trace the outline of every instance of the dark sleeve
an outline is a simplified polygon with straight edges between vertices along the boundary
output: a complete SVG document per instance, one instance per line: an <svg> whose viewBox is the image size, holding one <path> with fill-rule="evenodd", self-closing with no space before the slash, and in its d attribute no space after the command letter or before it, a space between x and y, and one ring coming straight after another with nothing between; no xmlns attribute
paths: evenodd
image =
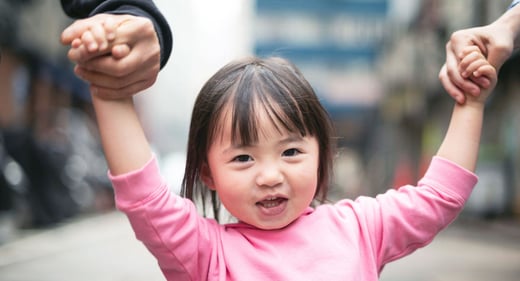
<svg viewBox="0 0 520 281"><path fill-rule="evenodd" d="M78 19L79 18L85 18L93 15L102 13L119 14L128 14L136 16L142 16L149 19L153 22L159 41L161 48L161 69L165 65L169 58L172 50L173 42L172 33L169 25L162 13L158 9L152 0L61 0L61 4L65 13L70 17Z"/></svg>

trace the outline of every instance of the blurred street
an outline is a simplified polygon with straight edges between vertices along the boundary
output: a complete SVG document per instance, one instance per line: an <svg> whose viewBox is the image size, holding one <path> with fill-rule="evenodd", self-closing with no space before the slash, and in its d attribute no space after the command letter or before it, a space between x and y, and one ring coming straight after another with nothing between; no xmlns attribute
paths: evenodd
<svg viewBox="0 0 520 281"><path fill-rule="evenodd" d="M511 221L486 221L459 219L435 238L431 244L407 257L387 265L381 277L380 281L481 281L485 280L508 281L520 281L520 223Z"/></svg>
<svg viewBox="0 0 520 281"><path fill-rule="evenodd" d="M0 247L0 281L50 281L71 280L80 281L84 280L111 281L164 280L160 271L154 260L141 243L136 240L128 222L125 216L118 212L113 212L86 218L80 218L53 229L34 231L22 234L21 238Z"/></svg>
<svg viewBox="0 0 520 281"><path fill-rule="evenodd" d="M454 103L438 80L439 70L445 61L446 44L454 30L491 23L507 10L512 0L412 0L332 1L310 0L178 1L154 0L173 30L174 51L153 86L134 97L143 126L171 186L180 186L184 176L186 157L185 152L193 103L204 82L218 69L230 60L251 55L262 57L279 56L291 60L306 77L331 117L337 130L338 153L330 189L332 198L354 198L361 195L372 196L418 180L441 143ZM164 280L155 260L135 237L125 216L113 210L113 194L87 83L74 75L74 62L66 57L70 47L60 44L60 33L75 20L67 17L59 1L0 0L0 281L111 281ZM520 63L520 52L515 52L502 67L494 96L487 102L477 174L480 180L465 207L466 213L425 248L386 266L380 281L520 281Z"/></svg>
<svg viewBox="0 0 520 281"><path fill-rule="evenodd" d="M110 212L105 214L76 219L56 228L23 233L19 238L0 247L0 281L31 281L90 280L103 281L164 280L154 260L144 247L134 239L133 234L125 217L119 212ZM379 280L388 281L396 280L403 281L470 281L490 280L505 281L518 281L520 274L520 224L516 222L485 222L473 220L460 219L436 238L432 244L403 259L388 265Z"/></svg>

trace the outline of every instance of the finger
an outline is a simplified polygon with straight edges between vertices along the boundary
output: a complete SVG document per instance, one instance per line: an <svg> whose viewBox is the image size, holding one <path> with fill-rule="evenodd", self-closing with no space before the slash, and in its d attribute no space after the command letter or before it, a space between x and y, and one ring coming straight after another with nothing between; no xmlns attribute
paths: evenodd
<svg viewBox="0 0 520 281"><path fill-rule="evenodd" d="M60 40L63 45L69 45L74 39L79 38L87 29L88 31L88 27L85 27L80 24L80 21L77 21L72 24L66 28L65 28L61 34Z"/></svg>
<svg viewBox="0 0 520 281"><path fill-rule="evenodd" d="M87 70L80 66L79 66L74 69L76 75L82 79L90 83L98 86L104 88L116 90L125 88L138 81L150 81L155 82L156 76L150 75L147 71L146 73L136 72L132 72L131 74L124 76L113 76L98 72L94 71Z"/></svg>
<svg viewBox="0 0 520 281"><path fill-rule="evenodd" d="M468 75L478 76L479 75L475 75L474 72L481 67L489 64L486 59L480 58L482 59L478 59L471 61L468 62L464 60L461 62L465 62L467 66L466 67L464 70L464 72L468 73Z"/></svg>
<svg viewBox="0 0 520 281"><path fill-rule="evenodd" d="M109 41L113 41L116 37L116 32L118 24L112 17L108 17L105 21L103 25L104 25L104 29L106 34L106 39Z"/></svg>
<svg viewBox="0 0 520 281"><path fill-rule="evenodd" d="M446 47L446 52L447 56L449 55L453 56L455 60L459 61L464 55L463 54L464 49L468 46L476 45L472 42L472 40L467 34L467 33L462 30L452 33L452 34L449 41L447 42Z"/></svg>
<svg viewBox="0 0 520 281"><path fill-rule="evenodd" d="M468 46L463 49L458 55L459 60L461 60L469 54L475 52L483 54L482 53L482 52L478 46L472 45L473 46Z"/></svg>
<svg viewBox="0 0 520 281"><path fill-rule="evenodd" d="M104 27L104 25L96 24L90 28L90 33L91 33L94 40L97 44L98 45L98 49L93 51L106 51L108 47L108 41L106 33ZM89 51L92 51L92 50L89 49Z"/></svg>
<svg viewBox="0 0 520 281"><path fill-rule="evenodd" d="M68 56L69 60L74 61L72 62L78 63L82 61L83 59L84 58L88 56L88 51L86 50L86 46L80 43L80 44L78 47L69 49L67 56Z"/></svg>
<svg viewBox="0 0 520 281"><path fill-rule="evenodd" d="M473 72L475 77L483 78L487 78L489 80L494 80L490 78L492 78L496 76L496 69L492 66L488 64L483 64L482 66L478 67L478 69Z"/></svg>
<svg viewBox="0 0 520 281"><path fill-rule="evenodd" d="M453 52L447 52L445 67L445 73L449 81L444 82L443 86L447 86L454 91L452 88L455 87L459 90L456 92L460 92L463 94L470 92L476 94L480 94L480 87L470 80L466 78L462 77L460 72L457 58Z"/></svg>
<svg viewBox="0 0 520 281"><path fill-rule="evenodd" d="M83 44L79 46L81 47L75 48L71 48L68 52L68 59L72 61L79 64L83 64L89 61L97 58L107 56L109 53L109 49L104 52L89 52L84 44Z"/></svg>
<svg viewBox="0 0 520 281"><path fill-rule="evenodd" d="M88 31L93 22L101 21L107 15L101 14L89 18L77 20L66 28L64 30L61 34L61 43L65 45L69 45L74 39L79 38L87 31Z"/></svg>
<svg viewBox="0 0 520 281"><path fill-rule="evenodd" d="M153 24L149 19L142 17L134 17L127 19L120 24L117 30L117 34L116 43L125 43L131 46L138 42L142 41L143 39L152 40L156 39L157 35L154 28Z"/></svg>
<svg viewBox="0 0 520 281"><path fill-rule="evenodd" d="M469 67L473 68L477 68L472 72L472 80L476 83L483 89L488 89L496 84L496 79L497 73L496 69L485 60L480 60L481 63L475 62Z"/></svg>
<svg viewBox="0 0 520 281"><path fill-rule="evenodd" d="M92 52L88 50L86 44L81 43L79 47L69 49L68 54L68 58L72 61L79 64L84 64L92 60L96 60L97 58L101 58L106 56L110 53L110 49L107 49L103 51L100 50L96 52Z"/></svg>
<svg viewBox="0 0 520 281"><path fill-rule="evenodd" d="M97 57L87 61L80 63L81 68L83 75L89 75L94 73L99 75L93 76L88 80L100 79L104 79L100 76L122 78L130 74L132 71L131 67L127 66L125 61L122 59L117 59L112 56L103 56L101 57ZM144 64L141 68L145 68Z"/></svg>
<svg viewBox="0 0 520 281"><path fill-rule="evenodd" d="M98 44L95 39L94 36L90 30L86 30L81 37L81 41L83 45L85 45L87 51L92 53L98 50Z"/></svg>
<svg viewBox="0 0 520 281"><path fill-rule="evenodd" d="M482 88L485 89L489 88L491 85L491 80L483 74L479 74L479 76L472 76L471 79L474 82Z"/></svg>
<svg viewBox="0 0 520 281"><path fill-rule="evenodd" d="M487 61L483 60L473 62L468 68L468 71L471 71L472 75L471 76L471 80L477 84L483 89L488 89L491 85L491 77L493 77L494 69L491 65L489 65Z"/></svg>
<svg viewBox="0 0 520 281"><path fill-rule="evenodd" d="M460 60L463 56L464 58L464 53L465 49L472 47L478 48L476 50L484 54L486 53L486 47L483 41L477 36L474 34L480 33L475 30L479 27L476 28L464 29L457 31L452 34L448 43L450 46L452 52L457 55Z"/></svg>
<svg viewBox="0 0 520 281"><path fill-rule="evenodd" d="M74 69L74 73L80 78L85 81L89 82L91 84L95 84L100 87L113 89L116 90L128 86L125 82L126 80L114 76L110 76L106 74L86 69L80 65L76 65Z"/></svg>
<svg viewBox="0 0 520 281"><path fill-rule="evenodd" d="M81 63L82 67L87 70L94 71L104 74L121 78L133 73L137 73L144 76L149 75L145 72L158 71L157 66L159 65L160 57L160 52L149 57L144 57L142 53L135 51L131 51L128 55L120 59L116 58L113 56L104 56L95 58Z"/></svg>
<svg viewBox="0 0 520 281"><path fill-rule="evenodd" d="M120 45L113 46L111 52L114 59L121 59L128 55L130 52L130 47L126 44L118 44Z"/></svg>
<svg viewBox="0 0 520 281"><path fill-rule="evenodd" d="M81 37L83 33L90 29L91 26L99 24L107 24L108 29L107 38L112 41L115 37L115 34L110 33L116 31L118 25L134 16L126 15L121 15L105 14L101 13L88 18L77 20L63 30L60 37L61 43L65 45L69 45L75 38Z"/></svg>
<svg viewBox="0 0 520 281"><path fill-rule="evenodd" d="M82 44L82 42L80 38L77 38L73 40L71 44L71 47L74 48L79 48Z"/></svg>
<svg viewBox="0 0 520 281"><path fill-rule="evenodd" d="M445 64L444 64L439 73L439 78L441 82L441 83L450 96L456 100L459 104L464 104L465 102L465 96L463 92L454 84L451 81L447 73L447 69Z"/></svg>
<svg viewBox="0 0 520 281"><path fill-rule="evenodd" d="M476 68L472 69L469 69L469 66L474 63L478 61L484 61L485 63L485 60L481 60L482 56L479 52L472 52L468 54L467 54L460 62L458 67L462 77L467 78L469 77Z"/></svg>

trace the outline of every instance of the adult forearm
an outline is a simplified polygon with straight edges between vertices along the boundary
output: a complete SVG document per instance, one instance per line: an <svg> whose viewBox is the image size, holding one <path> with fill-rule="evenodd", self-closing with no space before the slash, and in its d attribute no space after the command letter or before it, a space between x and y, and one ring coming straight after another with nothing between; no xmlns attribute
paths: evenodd
<svg viewBox="0 0 520 281"><path fill-rule="evenodd" d="M511 38L513 38L514 42L514 47L515 49L520 47L520 4L516 4L505 12L504 14L492 23L492 25L499 26L511 34ZM515 2L520 2L519 0Z"/></svg>
<svg viewBox="0 0 520 281"><path fill-rule="evenodd" d="M447 133L437 153L437 155L453 162L471 171L475 171L478 156L481 134L484 109L484 105L480 103L462 105L455 104Z"/></svg>

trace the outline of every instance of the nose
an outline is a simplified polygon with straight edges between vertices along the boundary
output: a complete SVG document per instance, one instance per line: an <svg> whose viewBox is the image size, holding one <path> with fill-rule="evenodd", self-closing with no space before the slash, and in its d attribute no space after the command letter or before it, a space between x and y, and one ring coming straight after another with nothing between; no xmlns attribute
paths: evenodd
<svg viewBox="0 0 520 281"><path fill-rule="evenodd" d="M256 184L261 187L274 187L278 185L283 182L284 178L283 174L280 167L277 165L273 163L268 163L270 164L266 164L261 167L256 179Z"/></svg>

